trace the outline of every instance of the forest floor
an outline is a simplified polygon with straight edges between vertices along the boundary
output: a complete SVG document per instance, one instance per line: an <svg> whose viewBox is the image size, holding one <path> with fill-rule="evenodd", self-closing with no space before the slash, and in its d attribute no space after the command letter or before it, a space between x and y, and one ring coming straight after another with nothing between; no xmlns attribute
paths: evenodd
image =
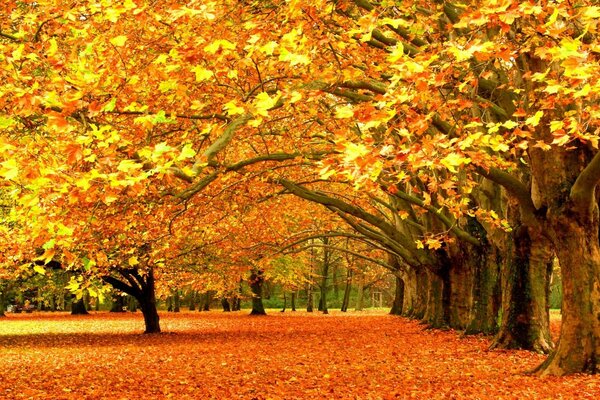
<svg viewBox="0 0 600 400"><path fill-rule="evenodd" d="M305 399L600 399L600 377L581 375L562 378L539 378L524 374L543 361L544 356L523 351L488 351L489 338L477 336L463 337L456 331L428 330L417 322L376 312L319 314L271 312L268 317L250 317L246 313L213 312L161 313L162 335L144 335L142 314L125 314L93 313L88 316L71 316L64 313L11 314L0 320L0 399ZM559 322L554 317L553 332L557 332Z"/></svg>

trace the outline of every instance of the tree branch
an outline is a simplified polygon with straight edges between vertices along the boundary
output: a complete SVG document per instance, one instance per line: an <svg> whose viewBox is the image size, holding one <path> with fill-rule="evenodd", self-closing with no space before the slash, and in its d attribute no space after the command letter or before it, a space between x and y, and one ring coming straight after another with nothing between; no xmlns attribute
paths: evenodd
<svg viewBox="0 0 600 400"><path fill-rule="evenodd" d="M590 162L579 175L572 187L570 193L570 197L579 211L590 213L596 204L595 195L595 190L600 180L600 152L597 152Z"/></svg>

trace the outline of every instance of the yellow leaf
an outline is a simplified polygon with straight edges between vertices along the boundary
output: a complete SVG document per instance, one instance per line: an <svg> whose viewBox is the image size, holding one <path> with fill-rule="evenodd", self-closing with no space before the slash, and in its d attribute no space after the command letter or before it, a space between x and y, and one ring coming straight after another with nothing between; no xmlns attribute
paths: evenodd
<svg viewBox="0 0 600 400"><path fill-rule="evenodd" d="M139 265L139 262L136 256L133 256L129 258L128 261L129 266L135 267L133 266Z"/></svg>
<svg viewBox="0 0 600 400"><path fill-rule="evenodd" d="M465 157L455 152L449 154L439 162L443 165L451 172L455 173L458 171L454 168L464 164L468 164L471 162L471 158Z"/></svg>
<svg viewBox="0 0 600 400"><path fill-rule="evenodd" d="M47 51L47 55L50 57L54 56L56 53L58 49L57 42L55 38L51 38L49 41L50 45L49 49Z"/></svg>
<svg viewBox="0 0 600 400"><path fill-rule="evenodd" d="M196 151L192 148L192 145L188 143L183 147L180 154L177 159L179 161L191 158L195 156L196 155Z"/></svg>
<svg viewBox="0 0 600 400"><path fill-rule="evenodd" d="M528 125L535 127L538 125L539 125L540 120L544 114L544 112L542 111L537 111L536 114L528 118L525 122Z"/></svg>
<svg viewBox="0 0 600 400"><path fill-rule="evenodd" d="M45 275L46 273L46 271L44 267L36 264L34 264L33 268L35 272L39 273L37 274Z"/></svg>
<svg viewBox="0 0 600 400"><path fill-rule="evenodd" d="M0 176L4 177L7 180L11 180L17 177L19 173L19 168L16 161L14 159L10 159L1 163L0 164L1 168L0 169Z"/></svg>
<svg viewBox="0 0 600 400"><path fill-rule="evenodd" d="M213 72L204 68L200 66L196 66L191 69L191 71L195 73L195 78L197 82L198 82L210 79L213 75Z"/></svg>
<svg viewBox="0 0 600 400"><path fill-rule="evenodd" d="M279 93L274 97L270 97L266 92L262 92L257 95L255 99L254 104L257 110L256 109L257 114L264 116L268 116L268 110L274 107L281 96L281 93Z"/></svg>
<svg viewBox="0 0 600 400"><path fill-rule="evenodd" d="M245 110L243 108L236 105L235 100L232 100L224 105L223 107L228 115L244 114Z"/></svg>
<svg viewBox="0 0 600 400"><path fill-rule="evenodd" d="M232 50L236 48L235 44L232 43L227 40L219 39L206 46L204 49L207 53L214 54L220 49L228 50Z"/></svg>
<svg viewBox="0 0 600 400"><path fill-rule="evenodd" d="M267 43L258 49L266 55L272 55L274 51L278 46L278 43L273 41L271 41Z"/></svg>
<svg viewBox="0 0 600 400"><path fill-rule="evenodd" d="M112 37L114 38L110 39L110 43L117 47L121 47L124 46L124 45L127 40L127 36L123 35L119 35L121 36Z"/></svg>
<svg viewBox="0 0 600 400"><path fill-rule="evenodd" d="M348 105L349 106L337 107L335 113L335 118L343 119L344 118L352 118L354 115L353 107Z"/></svg>

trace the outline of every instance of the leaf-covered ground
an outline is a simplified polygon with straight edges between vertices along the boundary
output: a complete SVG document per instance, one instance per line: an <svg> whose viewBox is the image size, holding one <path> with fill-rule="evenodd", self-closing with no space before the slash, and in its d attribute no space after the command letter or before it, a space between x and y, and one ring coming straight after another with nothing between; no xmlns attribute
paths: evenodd
<svg viewBox="0 0 600 400"><path fill-rule="evenodd" d="M428 330L414 321L378 314L335 314L326 316L301 312L283 314L275 312L266 317L251 317L241 313L197 313L161 314L164 335L143 335L141 314L118 315L103 313L82 317L59 314L11 315L0 320L0 399L237 399L287 399L304 398L333 399L596 399L600 398L600 377L586 376L541 379L522 374L542 361L543 356L521 351L486 351L490 341L481 337L461 337L456 332Z"/></svg>

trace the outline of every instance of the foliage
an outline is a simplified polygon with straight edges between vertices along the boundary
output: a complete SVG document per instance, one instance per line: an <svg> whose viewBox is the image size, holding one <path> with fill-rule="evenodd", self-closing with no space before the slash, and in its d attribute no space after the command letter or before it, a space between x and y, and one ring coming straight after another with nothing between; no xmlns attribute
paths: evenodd
<svg viewBox="0 0 600 400"><path fill-rule="evenodd" d="M0 362L4 377L0 382L0 396L11 399L40 398L74 399L88 397L118 399L139 397L192 399L197 398L284 399L329 396L339 398L471 398L510 399L569 398L594 399L600 395L600 385L595 377L579 376L539 379L519 373L540 363L541 356L523 351L486 351L489 341L480 337L460 338L455 332L427 330L420 324L395 317L379 315L315 316L303 312L278 314L259 319L241 315L211 312L200 314L165 314L160 316L171 335L140 335L139 324L132 315L96 314L82 319L63 315L41 316L11 316L0 324L0 346L4 349Z"/></svg>

